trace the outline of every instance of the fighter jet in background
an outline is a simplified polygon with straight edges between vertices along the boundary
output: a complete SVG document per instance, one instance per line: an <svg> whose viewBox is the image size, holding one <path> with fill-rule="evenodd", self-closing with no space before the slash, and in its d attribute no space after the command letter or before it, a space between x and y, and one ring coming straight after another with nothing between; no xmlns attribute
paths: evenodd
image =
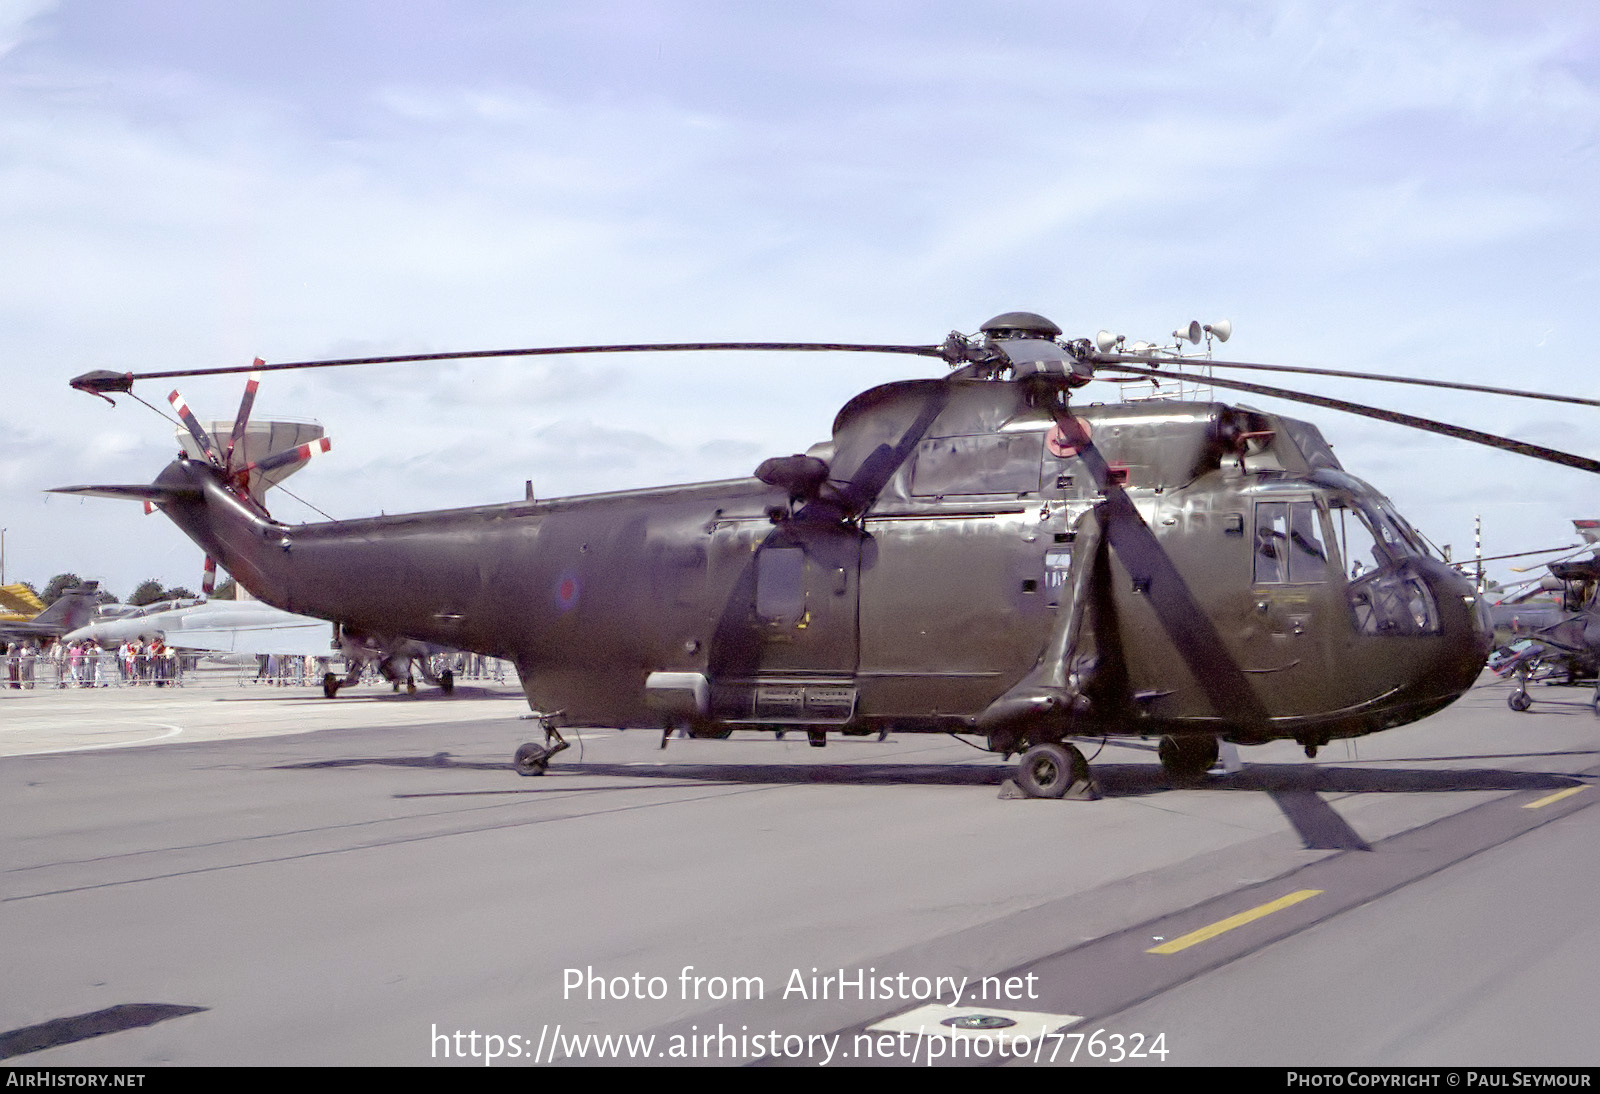
<svg viewBox="0 0 1600 1094"><path fill-rule="evenodd" d="M98 581L87 581L65 592L53 603L29 620L0 622L0 647L13 643L37 642L41 645L83 625L92 615L99 598Z"/></svg>

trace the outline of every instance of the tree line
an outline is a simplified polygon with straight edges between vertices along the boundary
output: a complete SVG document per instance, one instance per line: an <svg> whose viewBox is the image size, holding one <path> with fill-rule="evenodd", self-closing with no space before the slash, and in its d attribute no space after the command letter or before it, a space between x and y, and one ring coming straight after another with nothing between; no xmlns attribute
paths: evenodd
<svg viewBox="0 0 1600 1094"><path fill-rule="evenodd" d="M138 584L124 603L134 606L143 606L166 600L198 598L198 594L184 586L167 587L152 577ZM60 573L51 578L42 592L29 582L20 582L47 607L56 601L65 591L82 583L83 579L75 573ZM229 579L218 587L210 599L234 599L236 586L233 580ZM115 603L117 598L103 587L98 595L101 603Z"/></svg>

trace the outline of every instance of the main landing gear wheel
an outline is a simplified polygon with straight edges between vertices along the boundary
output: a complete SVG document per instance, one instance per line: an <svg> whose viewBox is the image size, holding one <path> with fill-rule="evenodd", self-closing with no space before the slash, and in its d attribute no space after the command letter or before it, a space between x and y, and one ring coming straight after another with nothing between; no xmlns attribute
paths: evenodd
<svg viewBox="0 0 1600 1094"><path fill-rule="evenodd" d="M1508 705L1513 711L1526 712L1532 705L1531 697L1524 690L1518 690L1511 693L1507 698Z"/></svg>
<svg viewBox="0 0 1600 1094"><path fill-rule="evenodd" d="M548 767L551 750L530 741L520 746L514 754L513 765L518 774L525 776L539 776L544 774Z"/></svg>
<svg viewBox="0 0 1600 1094"><path fill-rule="evenodd" d="M1185 781L1192 781L1201 778L1217 761L1219 754L1218 738L1212 737L1183 737L1163 736L1158 744L1158 758L1170 779Z"/></svg>
<svg viewBox="0 0 1600 1094"><path fill-rule="evenodd" d="M1033 746L1022 756L1015 781L1028 797L1052 799L1063 798L1075 785L1082 784L1086 789L1089 782L1088 762L1074 746L1061 742L1050 742Z"/></svg>
<svg viewBox="0 0 1600 1094"><path fill-rule="evenodd" d="M452 671L446 670L439 676L439 684L442 694L447 695L453 694L454 684L454 676Z"/></svg>
<svg viewBox="0 0 1600 1094"><path fill-rule="evenodd" d="M323 690L325 698L330 699L336 698L340 685L340 681L338 676L331 672L325 673L323 681Z"/></svg>

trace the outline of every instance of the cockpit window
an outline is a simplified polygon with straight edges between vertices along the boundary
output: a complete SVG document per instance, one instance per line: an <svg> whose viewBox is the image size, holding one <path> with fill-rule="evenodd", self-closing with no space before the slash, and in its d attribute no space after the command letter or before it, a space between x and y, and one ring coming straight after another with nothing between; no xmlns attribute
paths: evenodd
<svg viewBox="0 0 1600 1094"><path fill-rule="evenodd" d="M1373 635L1430 635L1440 633L1440 620L1434 599L1426 584L1418 577L1403 570L1373 573L1351 584L1348 595L1358 633Z"/></svg>
<svg viewBox="0 0 1600 1094"><path fill-rule="evenodd" d="M1384 500L1372 505L1368 499L1336 496L1330 499L1341 559L1349 582L1347 596L1358 634L1394 636L1439 634L1441 623L1436 602L1427 584L1406 565L1406 559L1428 555L1419 535Z"/></svg>
<svg viewBox="0 0 1600 1094"><path fill-rule="evenodd" d="M1361 511L1336 500L1334 504L1334 517L1339 543L1339 550L1347 579L1353 580L1387 563L1390 556L1379 546L1380 540Z"/></svg>
<svg viewBox="0 0 1600 1094"><path fill-rule="evenodd" d="M1332 502L1340 543L1341 553L1348 577L1355 579L1373 568L1409 557L1430 557L1430 552L1419 534L1395 511L1390 503L1381 499L1374 504L1364 500L1333 498Z"/></svg>
<svg viewBox="0 0 1600 1094"><path fill-rule="evenodd" d="M1380 499L1379 508L1384 520L1408 547L1411 554L1426 557L1430 555L1426 542L1420 534L1398 513L1387 499Z"/></svg>
<svg viewBox="0 0 1600 1094"><path fill-rule="evenodd" d="M1287 502L1258 502L1256 508L1254 583L1261 584L1300 583L1327 581L1330 559L1314 502L1308 500Z"/></svg>

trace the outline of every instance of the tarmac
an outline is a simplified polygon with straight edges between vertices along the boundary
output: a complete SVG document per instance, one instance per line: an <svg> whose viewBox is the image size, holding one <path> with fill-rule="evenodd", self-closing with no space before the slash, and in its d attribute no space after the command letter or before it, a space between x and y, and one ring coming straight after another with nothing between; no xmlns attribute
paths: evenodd
<svg viewBox="0 0 1600 1094"><path fill-rule="evenodd" d="M413 694L378 681L342 689L335 700L324 699L320 682L258 683L255 666L204 665L185 674L180 686L126 685L119 678L104 686L57 686L53 679L40 679L31 690L0 686L0 757L98 750L182 742L219 741L281 736L373 725L375 708L383 711L379 721L389 725L415 725L447 718L463 722L507 718L507 699L527 706L514 672L503 666L496 677L463 680L450 697L423 683ZM446 714L437 703L449 702Z"/></svg>
<svg viewBox="0 0 1600 1094"><path fill-rule="evenodd" d="M1101 796L1092 802L1007 800L999 793L1012 765L940 735L830 739L826 749L746 731L719 742L601 728L574 730L546 777L520 778L509 763L516 744L540 737L513 682L461 682L453 697L361 685L326 701L317 687L259 686L226 671L203 671L180 688L0 689L0 908L0 1058L15 1066L147 1067L174 1064L544 1065L551 1063L948 1064L960 1042L927 1007L954 1004L1047 1033L1043 1054L960 1060L976 1064L1599 1065L1592 1018L1600 1009L1600 949L1592 945L1593 908L1600 895L1600 728L1587 689L1535 687L1532 713L1509 711L1506 684L1489 676L1448 710L1412 725L1325 747L1313 761L1288 742L1242 750L1242 767L1175 788L1160 771L1152 741L1083 742Z"/></svg>

